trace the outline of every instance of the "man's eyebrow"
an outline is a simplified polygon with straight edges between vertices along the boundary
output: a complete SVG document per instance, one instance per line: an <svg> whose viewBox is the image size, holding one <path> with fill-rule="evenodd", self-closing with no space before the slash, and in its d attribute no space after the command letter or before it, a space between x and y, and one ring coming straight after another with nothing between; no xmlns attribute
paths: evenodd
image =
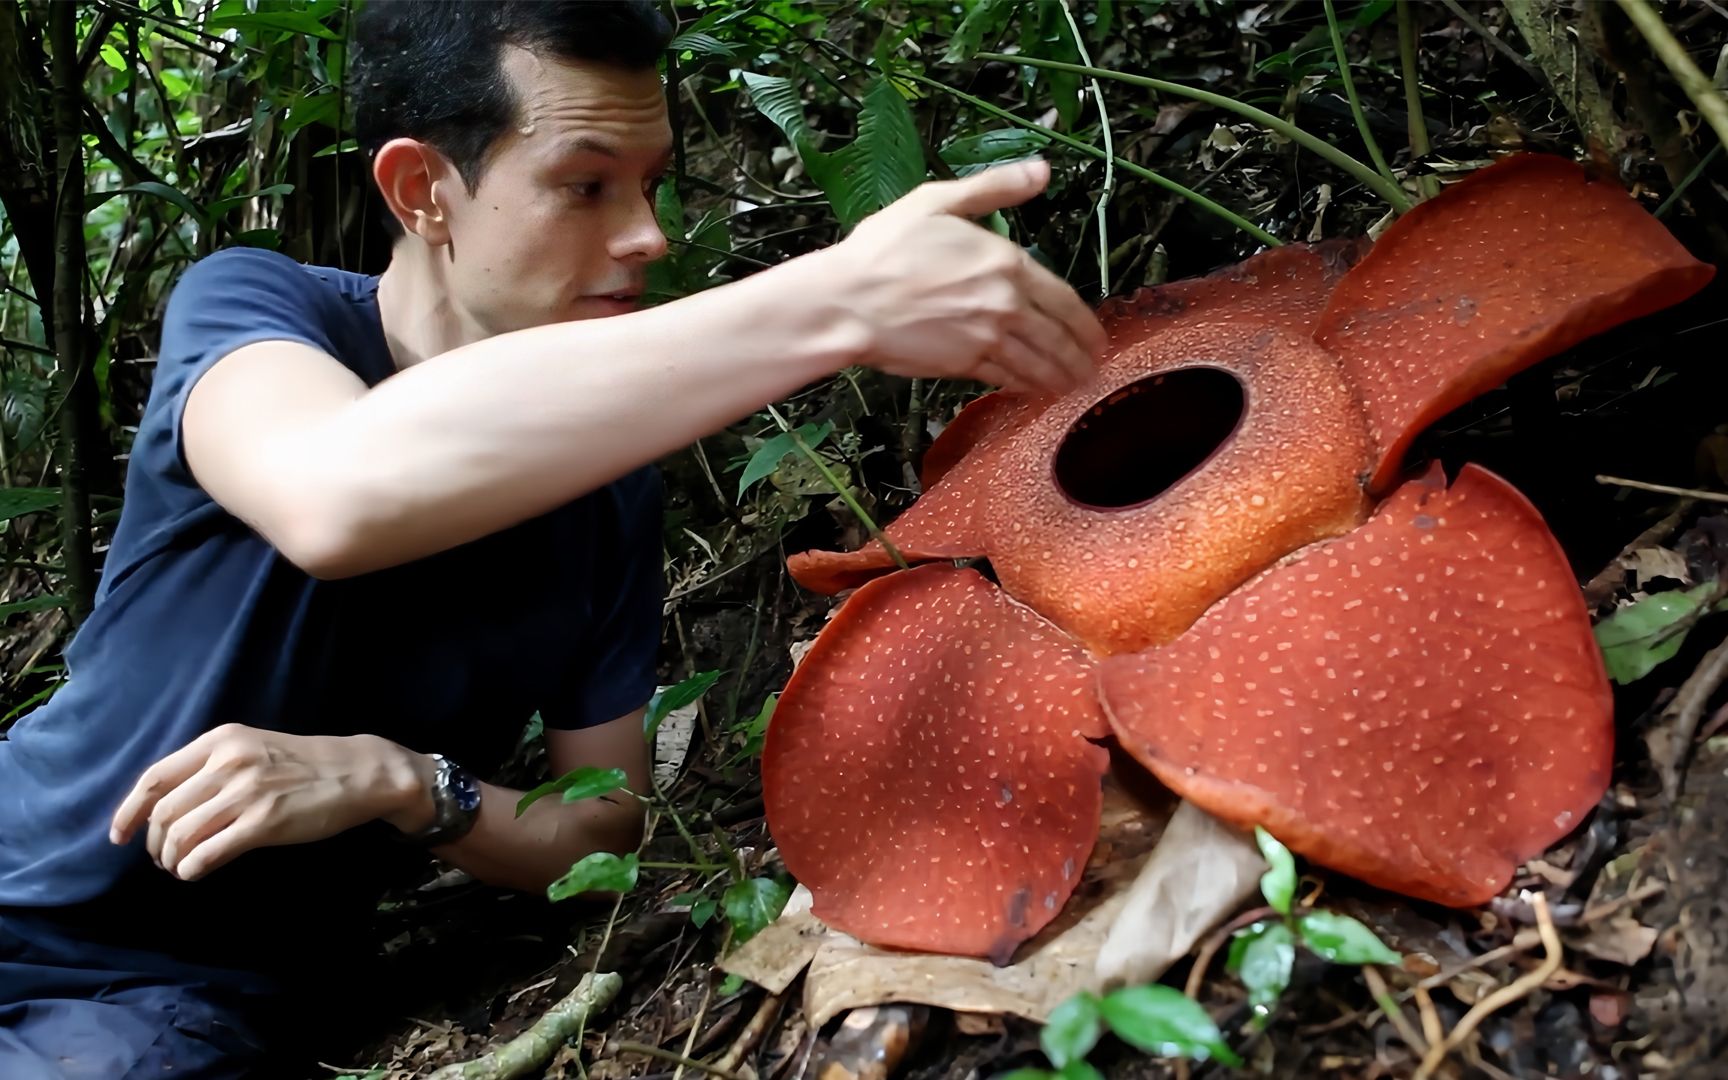
<svg viewBox="0 0 1728 1080"><path fill-rule="evenodd" d="M583 154L591 154L616 160L620 155L614 146L603 140L589 135L576 135L564 140L558 146L563 155L572 156ZM663 167L669 164L674 155L673 147L668 144L655 152L652 161L656 166Z"/></svg>

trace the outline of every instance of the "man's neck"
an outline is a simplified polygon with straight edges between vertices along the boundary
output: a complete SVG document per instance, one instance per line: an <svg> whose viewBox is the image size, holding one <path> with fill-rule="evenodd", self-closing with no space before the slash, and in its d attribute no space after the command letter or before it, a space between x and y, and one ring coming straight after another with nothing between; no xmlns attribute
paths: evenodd
<svg viewBox="0 0 1728 1080"><path fill-rule="evenodd" d="M425 360L487 336L451 304L438 254L413 237L397 239L388 267L381 276L378 295L382 326L398 370Z"/></svg>

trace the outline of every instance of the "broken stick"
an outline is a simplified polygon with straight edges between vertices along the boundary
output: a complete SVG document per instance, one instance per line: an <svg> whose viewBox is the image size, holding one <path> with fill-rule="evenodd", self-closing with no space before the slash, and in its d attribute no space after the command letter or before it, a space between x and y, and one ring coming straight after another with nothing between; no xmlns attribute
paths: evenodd
<svg viewBox="0 0 1728 1080"><path fill-rule="evenodd" d="M555 1005L526 1032L502 1046L470 1061L448 1065L432 1074L431 1080L514 1080L543 1065L565 1041L581 1027L590 1015L606 1008L616 997L623 985L622 977L615 973L589 974L583 976L575 988Z"/></svg>

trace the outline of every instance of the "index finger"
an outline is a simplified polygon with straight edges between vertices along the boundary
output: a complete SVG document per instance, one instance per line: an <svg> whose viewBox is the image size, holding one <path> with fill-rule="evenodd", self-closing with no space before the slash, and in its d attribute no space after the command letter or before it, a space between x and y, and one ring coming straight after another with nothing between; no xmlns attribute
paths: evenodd
<svg viewBox="0 0 1728 1080"><path fill-rule="evenodd" d="M1050 179L1050 165L1042 159L993 166L959 179L927 182L916 187L887 209L920 214L948 214L970 219L983 218L993 212L1023 203L1043 191Z"/></svg>
<svg viewBox="0 0 1728 1080"><path fill-rule="evenodd" d="M111 822L110 841L117 845L129 842L133 834L147 821L157 802L192 776L202 767L208 755L206 740L200 739L161 759L144 772L116 810Z"/></svg>
<svg viewBox="0 0 1728 1080"><path fill-rule="evenodd" d="M1102 354L1108 344L1108 337L1097 315L1069 284L1041 264L1028 253L1024 257L1027 268L1027 290L1034 304L1067 330L1081 350L1095 362Z"/></svg>

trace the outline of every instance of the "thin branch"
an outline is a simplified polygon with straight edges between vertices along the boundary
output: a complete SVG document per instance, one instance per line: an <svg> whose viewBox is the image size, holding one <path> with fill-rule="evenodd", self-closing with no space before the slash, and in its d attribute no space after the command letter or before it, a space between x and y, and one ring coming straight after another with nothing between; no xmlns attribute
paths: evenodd
<svg viewBox="0 0 1728 1080"><path fill-rule="evenodd" d="M1522 56L1505 41L1493 33L1480 21L1460 4L1458 0L1440 0L1450 13L1526 74L1531 80L1539 85L1545 85L1547 81L1540 69Z"/></svg>
<svg viewBox="0 0 1728 1080"><path fill-rule="evenodd" d="M129 185L147 182L164 183L160 176L126 150L104 121L92 102L86 100L84 111L87 129L96 140L97 149L119 169Z"/></svg>
<svg viewBox="0 0 1728 1080"><path fill-rule="evenodd" d="M646 1044L630 1041L613 1041L609 1044L616 1053L643 1056L674 1064L681 1068L688 1068L728 1080L740 1080L738 1074L726 1069L690 1058L682 1054Z"/></svg>
<svg viewBox="0 0 1728 1080"><path fill-rule="evenodd" d="M1723 143L1728 144L1728 100L1701 71L1658 14L1643 0L1619 0L1620 5L1655 53L1661 59Z"/></svg>
<svg viewBox="0 0 1728 1080"><path fill-rule="evenodd" d="M1118 167L1183 197L1270 246L1281 246L1282 240L1225 207L1189 188L1135 163L1116 157L1114 161ZM981 110L1022 128L1038 132L1079 152L1101 159L1106 156L1103 151L1085 142L1031 121L1026 120L1005 109L931 79L908 73L905 78L955 96Z"/></svg>
<svg viewBox="0 0 1728 1080"><path fill-rule="evenodd" d="M1427 1080L1442 1063L1447 1055L1458 1048L1487 1017L1507 1005L1527 996L1545 983L1562 965L1563 949L1549 912L1546 896L1537 891L1531 896L1545 953L1542 964L1515 981L1476 1003L1442 1042L1431 1047L1415 1075L1415 1080Z"/></svg>
<svg viewBox="0 0 1728 1080"><path fill-rule="evenodd" d="M1694 489L1668 486L1603 475L1599 475L1594 478L1598 483L1629 488L1657 493L1674 495L1715 502L1728 503L1728 494Z"/></svg>
<svg viewBox="0 0 1728 1080"><path fill-rule="evenodd" d="M81 80L88 76L91 66L99 55L101 48L118 20L113 12L104 10L97 13L80 49L77 61L77 68Z"/></svg>
<svg viewBox="0 0 1728 1080"><path fill-rule="evenodd" d="M1411 200L1399 185L1332 145L1280 117L1223 95L1163 80L1098 68L1033 57L979 52L973 59L1045 68L1100 78L1107 78L1203 102L1240 115L1303 146L1337 166L1377 193L1392 207L1402 213L1412 208Z"/></svg>
<svg viewBox="0 0 1728 1080"><path fill-rule="evenodd" d="M56 358L56 352L42 345L14 338L0 336L0 345L8 349L23 351L49 358Z"/></svg>

